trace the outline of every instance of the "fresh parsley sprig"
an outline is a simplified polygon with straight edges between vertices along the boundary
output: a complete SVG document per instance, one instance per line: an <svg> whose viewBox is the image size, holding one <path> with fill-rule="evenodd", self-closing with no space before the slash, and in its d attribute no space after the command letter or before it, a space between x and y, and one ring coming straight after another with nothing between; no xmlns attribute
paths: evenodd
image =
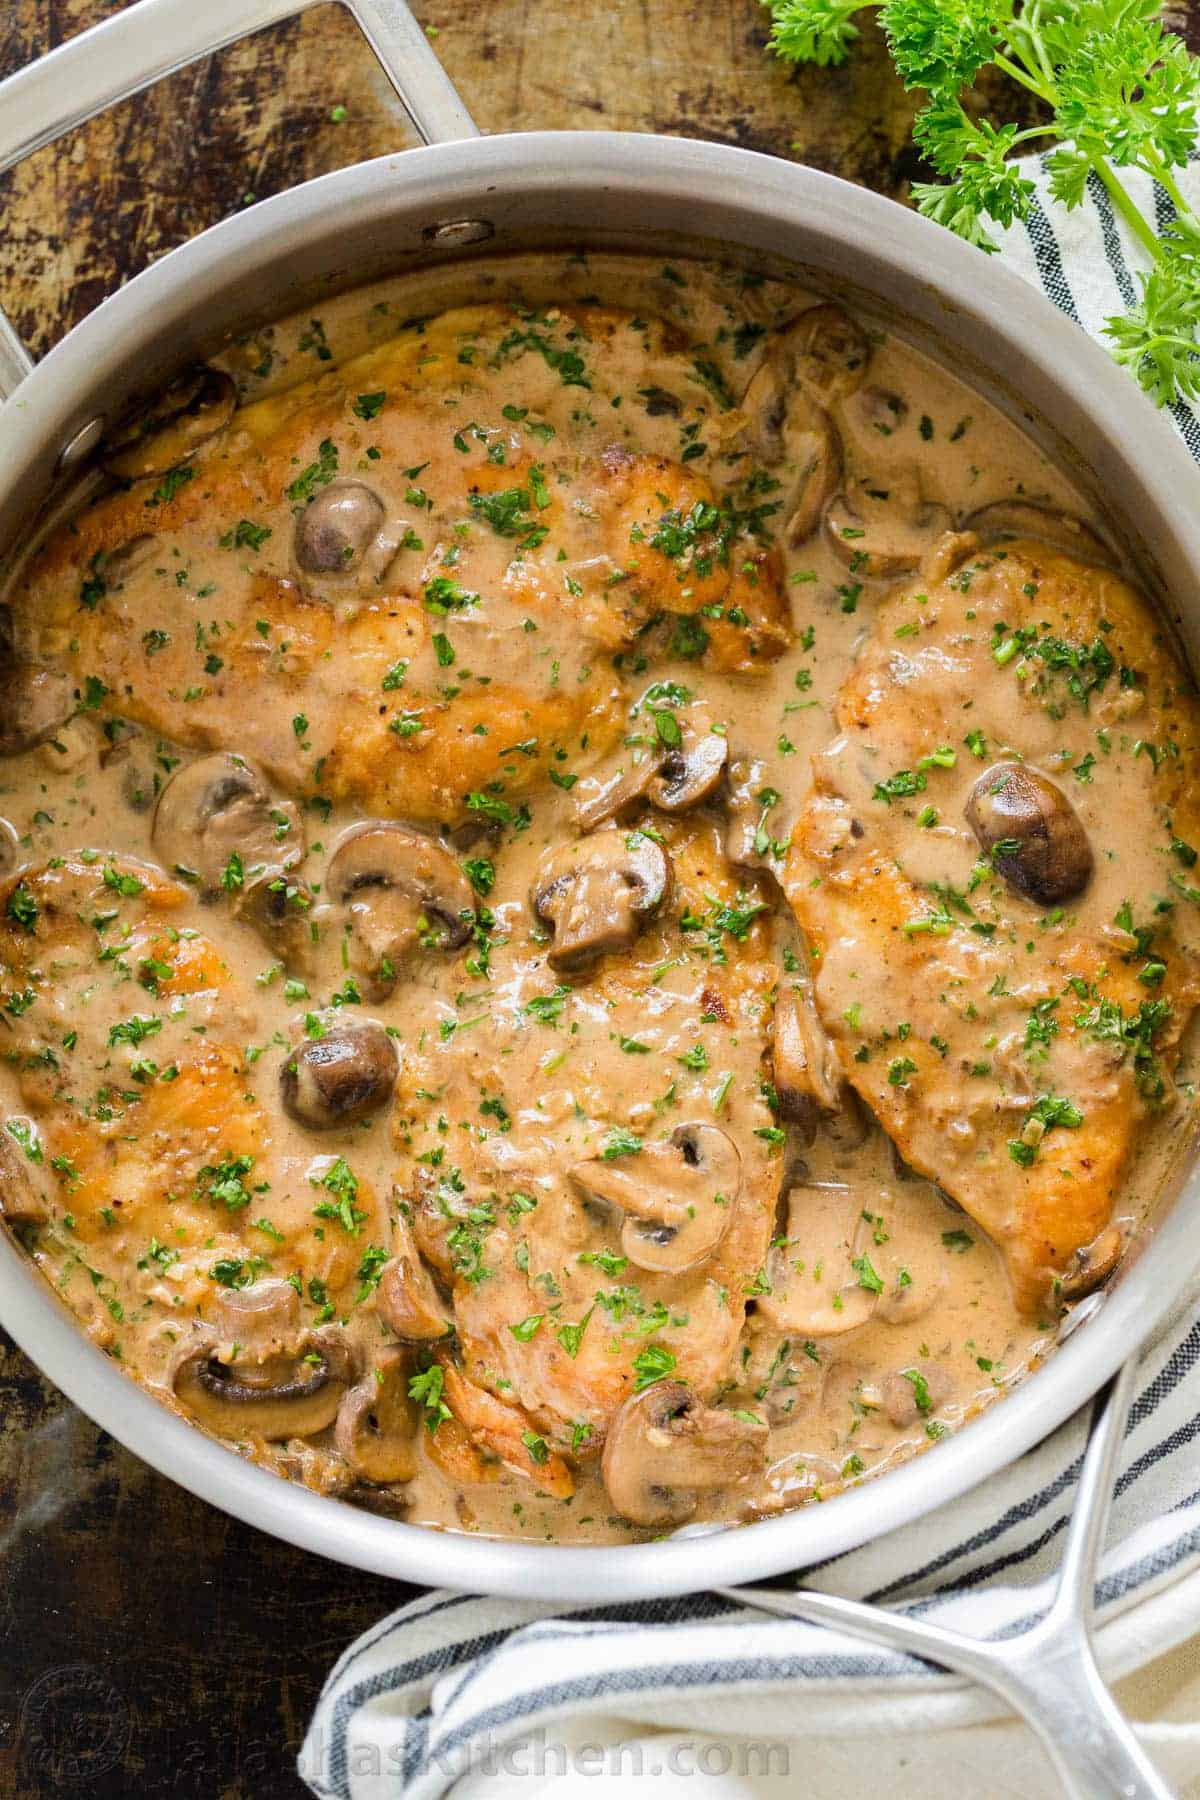
<svg viewBox="0 0 1200 1800"><path fill-rule="evenodd" d="M1047 149L1052 196L1068 210L1081 204L1093 172L1151 264L1138 274L1140 302L1104 322L1112 353L1162 406L1200 395L1200 218L1181 193L1174 172L1185 166L1196 142L1200 87L1200 61L1163 25L1159 0L866 0L762 0L772 15L771 48L784 59L826 66L843 62L859 35L856 15L874 6L905 87L926 90L928 101L914 122L914 137L942 181L915 184L911 193L920 211L988 252L997 249L988 225L1006 226L1027 215L1034 189L1016 159L1035 144ZM998 68L1046 106L1048 122L1024 128L971 116L963 104L982 69ZM1177 215L1161 233L1138 207L1117 171L1140 168L1161 186Z"/></svg>

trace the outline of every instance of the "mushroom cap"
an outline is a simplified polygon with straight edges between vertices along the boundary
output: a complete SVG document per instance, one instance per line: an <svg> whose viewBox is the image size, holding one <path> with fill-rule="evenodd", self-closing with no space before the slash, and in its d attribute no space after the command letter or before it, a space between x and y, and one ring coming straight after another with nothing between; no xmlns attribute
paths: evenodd
<svg viewBox="0 0 1200 1800"><path fill-rule="evenodd" d="M576 803L576 821L585 833L614 819L638 802L648 801L659 810L672 814L682 813L710 798L718 790L728 757L727 741L719 732L699 733L686 726L681 732L682 742L677 747L658 746L640 762L629 764L626 759L585 779L585 786Z"/></svg>
<svg viewBox="0 0 1200 1800"><path fill-rule="evenodd" d="M417 1464L415 1441L418 1425L417 1408L409 1396L410 1359L405 1351L388 1346L378 1351L363 1380L345 1394L338 1409L334 1443L347 1464L360 1479L384 1486L413 1479Z"/></svg>
<svg viewBox="0 0 1200 1800"><path fill-rule="evenodd" d="M275 872L250 882L238 896L235 907L237 917L252 928L289 971L304 977L313 975L316 965L316 944L312 916L316 896L303 881Z"/></svg>
<svg viewBox="0 0 1200 1800"><path fill-rule="evenodd" d="M655 751L633 764L623 757L583 778L575 806L575 819L582 832L590 832L616 818L636 804L646 800L651 782L656 778L661 764L661 756Z"/></svg>
<svg viewBox="0 0 1200 1800"><path fill-rule="evenodd" d="M1114 554L1093 529L1077 516L1060 508L1022 499L994 501L962 519L961 530L975 532L985 546L1010 539L1029 539L1063 551L1087 563L1115 566Z"/></svg>
<svg viewBox="0 0 1200 1800"><path fill-rule="evenodd" d="M399 1339L408 1343L426 1343L445 1337L452 1328L453 1320L421 1258L411 1228L401 1214L393 1229L393 1255L381 1272L375 1299L377 1314Z"/></svg>
<svg viewBox="0 0 1200 1800"><path fill-rule="evenodd" d="M953 522L948 508L922 498L914 477L908 491L877 502L865 494L836 493L825 511L825 534L832 549L849 570L874 578L890 578L916 569L937 538L950 529Z"/></svg>
<svg viewBox="0 0 1200 1800"><path fill-rule="evenodd" d="M383 1025L375 1019L347 1016L344 1010L322 1013L320 1022L329 1024L322 1036L306 1038L292 1049L281 1066L280 1089L284 1107L293 1118L315 1130L324 1130L344 1126L371 1115L389 1103L394 1092L399 1065L395 1044Z"/></svg>
<svg viewBox="0 0 1200 1800"><path fill-rule="evenodd" d="M158 856L169 872L186 872L198 876L203 892L217 893L234 854L241 858L244 879L294 866L305 855L305 832L299 812L291 801L276 798L260 769L240 756L220 751L179 768L162 791L155 812L151 836Z"/></svg>
<svg viewBox="0 0 1200 1800"><path fill-rule="evenodd" d="M1054 905L1073 898L1085 888L1093 871L1093 857L1086 831L1067 797L1053 781L1029 764L1006 760L993 765L974 782L964 813L982 848L991 854L993 867L1011 886L1040 905Z"/></svg>
<svg viewBox="0 0 1200 1800"><path fill-rule="evenodd" d="M12 660L0 655L0 757L12 756L31 749L47 741L67 720L75 708L69 677L60 671L34 663Z"/></svg>
<svg viewBox="0 0 1200 1800"><path fill-rule="evenodd" d="M360 481L334 481L326 487L296 516L293 549L297 565L304 573L328 575L349 573L357 567L384 524L386 507L373 490Z"/></svg>
<svg viewBox="0 0 1200 1800"><path fill-rule="evenodd" d="M738 1417L730 1411L704 1406L683 1382L663 1380L625 1399L610 1423L601 1465L602 1480L615 1510L632 1523L648 1527L680 1524L694 1514L701 1492L728 1488L762 1468L768 1434L767 1424Z"/></svg>
<svg viewBox="0 0 1200 1800"><path fill-rule="evenodd" d="M772 1053L774 1086L782 1118L799 1126L807 1142L812 1143L821 1116L838 1111L844 1086L835 1052L820 1024L810 994L788 987L780 989L775 1005Z"/></svg>
<svg viewBox="0 0 1200 1800"><path fill-rule="evenodd" d="M226 372L205 366L195 366L183 372L151 405L141 408L107 436L101 457L108 472L128 482L165 473L185 462L227 427L238 404L235 384Z"/></svg>
<svg viewBox="0 0 1200 1800"><path fill-rule="evenodd" d="M535 915L555 930L547 960L557 969L568 971L583 968L601 956L630 947L642 927L667 899L673 884L673 868L667 852L647 836L608 829L552 850L541 860L530 896Z"/></svg>
<svg viewBox="0 0 1200 1800"><path fill-rule="evenodd" d="M672 814L685 812L712 796L720 784L728 759L728 743L723 735L715 732L699 733L686 730L681 745L666 750L648 784L647 793L652 804L660 810Z"/></svg>
<svg viewBox="0 0 1200 1800"><path fill-rule="evenodd" d="M1078 1301L1094 1291L1108 1280L1119 1263L1123 1248L1121 1231L1115 1226L1108 1226L1091 1243L1075 1250L1057 1285L1057 1299L1070 1302Z"/></svg>
<svg viewBox="0 0 1200 1800"><path fill-rule="evenodd" d="M419 944L444 950L456 950L469 940L475 917L475 897L469 882L452 855L431 837L395 822L373 822L351 828L338 843L327 869L326 892L331 900L346 907L351 931L350 958L353 969L365 982L371 998L384 998L394 987L400 963Z"/></svg>
<svg viewBox="0 0 1200 1800"><path fill-rule="evenodd" d="M199 1339L186 1342L171 1372L174 1395L202 1425L220 1436L232 1439L257 1438L267 1441L310 1436L333 1423L343 1395L353 1379L353 1357L340 1331L326 1327L300 1335L292 1351L223 1361L218 1357L219 1341L211 1331L202 1332Z"/></svg>
<svg viewBox="0 0 1200 1800"><path fill-rule="evenodd" d="M621 1238L622 1249L633 1265L651 1272L679 1275L710 1258L728 1231L740 1196L742 1180L740 1152L731 1138L717 1126L701 1122L681 1124L667 1138L647 1145L637 1157L615 1161L596 1156L572 1167L571 1178L586 1192L619 1208L626 1216Z"/></svg>

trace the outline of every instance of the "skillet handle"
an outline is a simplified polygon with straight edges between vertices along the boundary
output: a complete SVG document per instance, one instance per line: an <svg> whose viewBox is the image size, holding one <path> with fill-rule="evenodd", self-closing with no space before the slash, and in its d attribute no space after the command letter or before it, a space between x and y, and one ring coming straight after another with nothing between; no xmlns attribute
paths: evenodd
<svg viewBox="0 0 1200 1800"><path fill-rule="evenodd" d="M73 38L0 84L0 174L10 169L28 155L120 101L133 96L164 77L267 26L307 10L319 0L139 0L111 18ZM367 38L424 144L479 135L405 0L342 0ZM34 365L11 325L0 310L0 400L7 398Z"/></svg>

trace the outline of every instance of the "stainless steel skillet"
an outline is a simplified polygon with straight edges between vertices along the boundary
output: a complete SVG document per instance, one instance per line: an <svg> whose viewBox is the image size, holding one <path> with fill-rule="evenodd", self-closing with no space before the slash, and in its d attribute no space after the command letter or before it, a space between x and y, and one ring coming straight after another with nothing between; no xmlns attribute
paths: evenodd
<svg viewBox="0 0 1200 1800"><path fill-rule="evenodd" d="M479 138L401 0L353 0L352 7L423 136L439 143L344 170L251 209L169 255L102 305L34 369L10 329L0 325L0 552L17 544L41 506L85 461L107 419L236 332L356 284L457 258L542 247L622 249L656 256L714 253L837 292L924 344L1017 418L1091 490L1170 610L1185 639L1200 645L1200 539L1195 468L1170 429L1096 346L1015 276L892 203L812 171L721 146L624 134L560 133ZM20 1344L77 1404L147 1462L215 1504L294 1544L389 1577L566 1602L610 1601L745 1583L829 1558L941 1505L1020 1455L1092 1396L1187 1287L1200 1245L1200 1177L1190 1152L1143 1242L1109 1290L1085 1304L1090 1316L1040 1373L938 1450L822 1507L702 1538L620 1548L547 1547L431 1534L277 1481L171 1415L91 1345L14 1246L0 1233L0 1318ZM302 9L294 0L144 0L0 86L0 170L102 107L245 32Z"/></svg>

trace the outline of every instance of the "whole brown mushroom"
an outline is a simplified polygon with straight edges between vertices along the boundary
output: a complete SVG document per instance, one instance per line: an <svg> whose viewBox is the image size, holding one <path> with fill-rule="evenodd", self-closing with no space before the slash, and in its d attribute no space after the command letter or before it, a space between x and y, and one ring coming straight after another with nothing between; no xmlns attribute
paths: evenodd
<svg viewBox="0 0 1200 1800"><path fill-rule="evenodd" d="M362 1120L388 1104L393 1094L399 1066L395 1045L384 1026L374 1019L347 1016L344 1011L319 1015L321 1035L308 1037L291 1050L283 1062L280 1079L281 1098L287 1113L314 1130L334 1129Z"/></svg>
<svg viewBox="0 0 1200 1800"><path fill-rule="evenodd" d="M1031 765L1014 761L994 763L973 785L964 813L982 849L990 854L993 867L1012 887L1040 905L1057 905L1078 895L1087 885L1093 870L1093 858L1087 834L1071 803L1055 783Z"/></svg>
<svg viewBox="0 0 1200 1800"><path fill-rule="evenodd" d="M294 556L299 569L308 574L334 575L350 573L360 564L384 524L385 508L378 496L361 481L337 481L324 488L297 516L294 535Z"/></svg>

